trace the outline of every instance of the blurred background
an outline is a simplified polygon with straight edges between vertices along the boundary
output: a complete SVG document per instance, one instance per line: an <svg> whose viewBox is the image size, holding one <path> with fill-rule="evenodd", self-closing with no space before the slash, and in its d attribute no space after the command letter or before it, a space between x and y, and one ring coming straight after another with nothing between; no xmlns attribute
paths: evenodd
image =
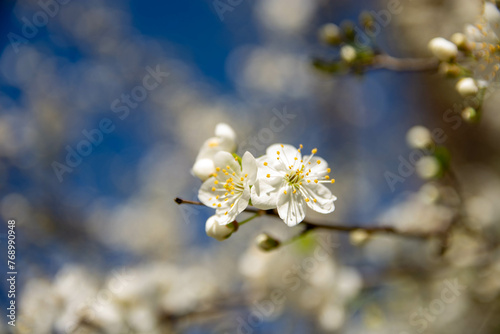
<svg viewBox="0 0 500 334"><path fill-rule="evenodd" d="M493 93L485 102L481 123L471 125L445 112L463 107L453 83L435 71L404 73L380 70L357 74L334 75L315 70L311 59L338 57L339 50L322 44L317 33L325 23L357 22L362 11L372 11L377 15L396 4L400 11L386 19L377 37L378 47L395 57L431 57L426 43L437 35L447 37L478 19L482 1L449 0L395 1L272 0L122 1L21 0L1 2L0 27L2 38L0 57L0 182L1 250L7 252L7 220L16 219L17 311L16 333L497 333L500 327L497 315L500 305L500 255L498 245L500 206L498 94ZM330 189L338 197L335 213L325 216L309 212L311 220L344 225L390 224L407 231L434 231L450 223L458 210L468 218L464 228L453 234L447 252L439 257L437 242L387 236L314 232L297 242L267 253L255 248L254 238L264 230L283 241L299 233L302 227L288 228L281 220L266 216L252 221L222 243L205 235L205 220L214 213L210 208L175 204L174 197L196 200L201 181L189 173L200 147L221 121L232 126L237 133L238 151L262 155L268 145L279 142L319 149L319 155L328 161L337 182ZM431 179L413 172L391 185L387 178L414 152L406 143L407 131L416 125L443 130L457 180ZM2 280L1 309L8 307L7 283ZM12 328L3 317L0 332L8 333Z"/></svg>

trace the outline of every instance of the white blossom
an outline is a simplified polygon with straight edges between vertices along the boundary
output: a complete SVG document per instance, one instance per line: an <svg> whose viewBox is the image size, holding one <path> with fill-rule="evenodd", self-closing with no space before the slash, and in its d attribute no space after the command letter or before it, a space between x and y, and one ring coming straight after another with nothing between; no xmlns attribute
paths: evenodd
<svg viewBox="0 0 500 334"><path fill-rule="evenodd" d="M268 148L265 155L257 160L258 166L258 178L252 189L252 204L258 208L264 209L277 208L279 216L288 226L294 226L301 222L305 217L306 206L320 213L329 213L335 210L334 202L336 198L322 183L335 183L328 174L331 170L325 160L319 157L313 158L318 149L313 149L311 155L302 157L301 153L302 145L297 149L291 145L275 144Z"/></svg>
<svg viewBox="0 0 500 334"><path fill-rule="evenodd" d="M214 158L215 170L211 177L204 182L199 191L198 196L201 202L208 206L216 209L216 214L219 215L219 223L225 225L231 223L236 217L240 213L248 206L250 198L250 186L254 184L257 176L257 166L256 161L252 154L247 152L242 156L241 166L233 155L227 152L218 152Z"/></svg>

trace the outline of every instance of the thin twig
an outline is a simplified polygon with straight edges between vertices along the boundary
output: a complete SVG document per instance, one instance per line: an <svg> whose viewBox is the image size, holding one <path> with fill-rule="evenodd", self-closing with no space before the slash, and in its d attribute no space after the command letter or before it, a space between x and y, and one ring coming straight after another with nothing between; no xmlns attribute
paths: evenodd
<svg viewBox="0 0 500 334"><path fill-rule="evenodd" d="M450 243L451 232L456 226L460 224L464 227L470 232L474 233L474 231L470 230L467 226L463 224L463 220L466 219L466 213L464 209L465 205L465 201L462 188L456 174L452 168L448 168L447 173L452 186L455 190L457 194L459 202L458 208L456 213L451 221L441 234L441 246L440 253L441 255L445 253L449 247Z"/></svg>
<svg viewBox="0 0 500 334"><path fill-rule="evenodd" d="M383 234L390 234L405 237L424 239L432 237L441 233L442 232L432 233L421 233L400 231L391 226L364 226L356 224L349 224L349 226L335 224L319 223L305 220L301 223L307 227L303 232L304 234L314 229L324 229L349 233L358 230L362 230L370 234L382 233ZM276 210L262 210L248 206L244 211L249 212L259 213L262 215L267 215L278 216ZM201 202L185 200L177 197L174 201L179 204L183 204L204 205Z"/></svg>
<svg viewBox="0 0 500 334"><path fill-rule="evenodd" d="M398 58L385 54L375 55L371 64L371 69L385 69L393 71L406 72L415 72L430 71L434 71L438 69L439 61L435 58Z"/></svg>

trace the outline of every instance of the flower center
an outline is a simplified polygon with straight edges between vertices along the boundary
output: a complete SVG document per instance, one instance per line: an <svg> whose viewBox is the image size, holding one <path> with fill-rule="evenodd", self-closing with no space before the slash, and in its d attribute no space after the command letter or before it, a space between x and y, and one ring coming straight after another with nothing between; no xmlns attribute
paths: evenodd
<svg viewBox="0 0 500 334"><path fill-rule="evenodd" d="M301 170L292 170L290 174L286 174L285 179L289 184L290 185L296 187L300 185L300 181L304 178L303 175L303 171L302 173L303 168L299 169Z"/></svg>

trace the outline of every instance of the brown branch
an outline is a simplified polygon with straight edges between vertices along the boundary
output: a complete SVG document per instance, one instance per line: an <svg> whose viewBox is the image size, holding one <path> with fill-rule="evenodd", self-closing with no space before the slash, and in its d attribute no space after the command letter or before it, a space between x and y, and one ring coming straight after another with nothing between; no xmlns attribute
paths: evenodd
<svg viewBox="0 0 500 334"><path fill-rule="evenodd" d="M393 71L408 72L414 72L433 71L437 70L439 65L439 61L435 58L398 58L385 54L382 54L374 56L373 61L370 65L372 69L385 69Z"/></svg>
<svg viewBox="0 0 500 334"><path fill-rule="evenodd" d="M323 229L341 232L352 232L358 230L366 231L369 234L373 234L380 233L412 238L425 239L441 234L443 232L427 233L421 233L400 231L391 226L366 226L354 224L350 224L349 226L344 225L321 223L304 220L302 223L307 228L300 234L304 234L314 229ZM247 212L259 213L264 215L278 216L277 210L262 210L248 206L245 210ZM179 204L205 205L203 203L195 201L184 200L176 197L175 202Z"/></svg>

